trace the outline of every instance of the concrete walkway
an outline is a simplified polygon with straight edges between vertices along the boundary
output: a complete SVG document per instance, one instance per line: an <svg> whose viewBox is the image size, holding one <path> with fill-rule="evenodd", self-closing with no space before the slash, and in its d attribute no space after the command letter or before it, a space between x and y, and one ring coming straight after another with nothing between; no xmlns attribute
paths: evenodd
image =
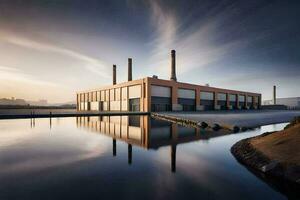
<svg viewBox="0 0 300 200"><path fill-rule="evenodd" d="M232 125L230 126L249 127L256 127L269 124L289 122L291 120L295 117L300 115L300 111L288 110L247 110L243 111L218 111L196 112L188 112L190 113L183 112L163 112L158 114L168 115L179 118L187 119L200 122L206 122L212 124L214 123Z"/></svg>

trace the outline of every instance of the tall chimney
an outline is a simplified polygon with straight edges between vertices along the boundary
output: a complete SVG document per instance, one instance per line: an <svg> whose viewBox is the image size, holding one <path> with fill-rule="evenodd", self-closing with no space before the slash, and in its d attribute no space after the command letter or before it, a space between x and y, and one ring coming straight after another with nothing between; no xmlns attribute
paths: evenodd
<svg viewBox="0 0 300 200"><path fill-rule="evenodd" d="M128 58L128 81L132 81L132 58Z"/></svg>
<svg viewBox="0 0 300 200"><path fill-rule="evenodd" d="M273 89L273 104L276 105L276 87L274 84Z"/></svg>
<svg viewBox="0 0 300 200"><path fill-rule="evenodd" d="M170 80L177 81L176 74L176 54L175 50L171 50L171 75Z"/></svg>
<svg viewBox="0 0 300 200"><path fill-rule="evenodd" d="M117 84L116 83L116 65L113 65L113 85Z"/></svg>

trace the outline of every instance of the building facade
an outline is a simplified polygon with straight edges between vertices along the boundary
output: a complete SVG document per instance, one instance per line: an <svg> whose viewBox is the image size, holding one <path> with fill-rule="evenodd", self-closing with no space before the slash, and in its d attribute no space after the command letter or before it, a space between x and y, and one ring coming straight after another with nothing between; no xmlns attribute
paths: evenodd
<svg viewBox="0 0 300 200"><path fill-rule="evenodd" d="M156 76L143 78L138 80L132 80L132 59L128 58L128 82L116 84L116 66L113 64L113 85L90 90L83 91L77 93L77 109L80 111L137 111L148 112L171 111L191 111L214 110L250 109L259 109L261 105L261 94L255 93L231 90L212 87L179 82L177 80L175 70L175 51L171 50L171 75L169 80L158 79Z"/></svg>
<svg viewBox="0 0 300 200"><path fill-rule="evenodd" d="M214 110L248 109L258 109L261 104L261 94L246 92L196 85L148 77L142 79L136 80L96 89L79 92L77 94L77 106L78 110L87 111L87 110L102 111L141 111L145 112L172 111L191 111Z"/></svg>

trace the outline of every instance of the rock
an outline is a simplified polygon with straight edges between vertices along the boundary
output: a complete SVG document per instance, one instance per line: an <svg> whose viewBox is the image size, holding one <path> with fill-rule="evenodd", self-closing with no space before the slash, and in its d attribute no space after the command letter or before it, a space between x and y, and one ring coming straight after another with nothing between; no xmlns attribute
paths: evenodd
<svg viewBox="0 0 300 200"><path fill-rule="evenodd" d="M236 133L238 133L240 131L240 127L236 126L233 127L233 132Z"/></svg>
<svg viewBox="0 0 300 200"><path fill-rule="evenodd" d="M279 163L276 161L271 161L270 163L265 165L261 167L261 171L263 172L267 172L273 169L278 166Z"/></svg>
<svg viewBox="0 0 300 200"><path fill-rule="evenodd" d="M243 127L242 126L241 131L243 131L243 132L248 130L248 128L247 127Z"/></svg>
<svg viewBox="0 0 300 200"><path fill-rule="evenodd" d="M200 125L203 129L207 128L208 126L209 125L205 122L201 122Z"/></svg>
<svg viewBox="0 0 300 200"><path fill-rule="evenodd" d="M212 128L214 131L217 131L221 129L221 126L218 124L214 124Z"/></svg>

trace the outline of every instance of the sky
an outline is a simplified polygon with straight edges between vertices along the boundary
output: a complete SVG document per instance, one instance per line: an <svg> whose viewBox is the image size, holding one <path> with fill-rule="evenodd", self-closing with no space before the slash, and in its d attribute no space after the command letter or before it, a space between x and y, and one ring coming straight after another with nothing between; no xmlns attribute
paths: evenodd
<svg viewBox="0 0 300 200"><path fill-rule="evenodd" d="M178 81L223 88L262 93L262 99L271 99L273 85L277 85L277 97L291 97L300 96L300 1L282 0L200 0L196 1L188 0L183 1L167 0L0 0L0 98L14 97L29 100L45 99L53 103L60 103L74 101L76 91L99 87L112 84L112 65L117 64L117 83L125 82L127 78L127 60L130 56L133 60L133 79L156 75L161 79L170 79L170 53L171 49L176 49L176 69Z"/></svg>

